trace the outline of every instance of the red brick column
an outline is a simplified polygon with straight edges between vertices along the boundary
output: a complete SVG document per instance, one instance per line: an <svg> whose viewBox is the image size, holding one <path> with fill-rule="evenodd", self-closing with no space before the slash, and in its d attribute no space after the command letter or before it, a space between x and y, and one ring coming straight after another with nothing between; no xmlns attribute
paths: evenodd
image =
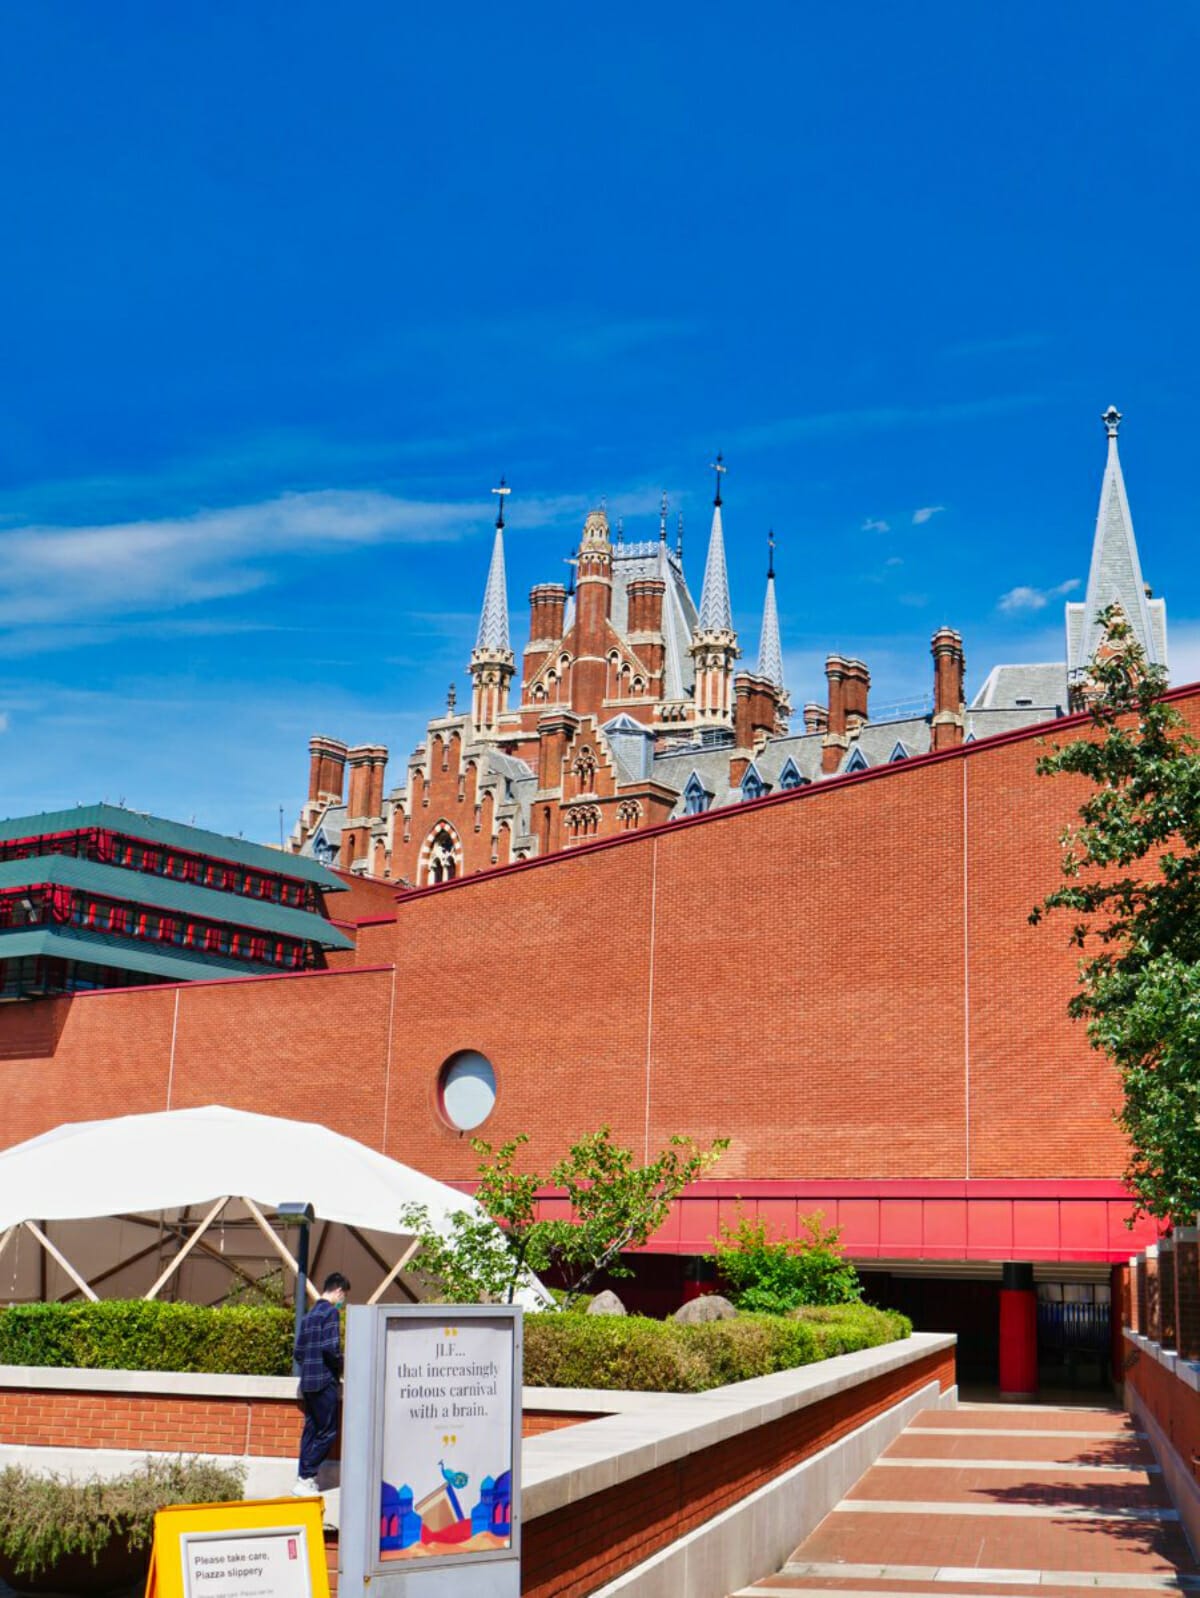
<svg viewBox="0 0 1200 1598"><path fill-rule="evenodd" d="M1128 1311L1127 1325L1132 1332L1141 1333L1144 1327L1145 1306L1144 1301L1144 1277L1143 1262L1140 1255L1130 1256L1128 1264L1129 1276Z"/></svg>
<svg viewBox="0 0 1200 1598"><path fill-rule="evenodd" d="M1174 1349L1176 1345L1176 1280L1173 1238L1162 1238L1159 1244L1158 1277L1160 1312L1160 1343L1165 1348Z"/></svg>
<svg viewBox="0 0 1200 1598"><path fill-rule="evenodd" d="M1149 1312L1148 1281L1145 1256L1144 1252L1136 1256L1137 1273L1136 1278L1136 1331L1143 1336L1149 1336Z"/></svg>
<svg viewBox="0 0 1200 1598"><path fill-rule="evenodd" d="M1150 1245L1144 1252L1144 1272L1146 1288L1146 1322L1143 1334L1153 1341L1161 1344L1162 1336L1162 1323L1159 1272L1159 1251L1157 1245Z"/></svg>
<svg viewBox="0 0 1200 1598"><path fill-rule="evenodd" d="M1176 1298L1176 1347L1181 1358L1190 1361L1200 1361L1200 1227L1176 1227L1174 1234L1174 1251Z"/></svg>

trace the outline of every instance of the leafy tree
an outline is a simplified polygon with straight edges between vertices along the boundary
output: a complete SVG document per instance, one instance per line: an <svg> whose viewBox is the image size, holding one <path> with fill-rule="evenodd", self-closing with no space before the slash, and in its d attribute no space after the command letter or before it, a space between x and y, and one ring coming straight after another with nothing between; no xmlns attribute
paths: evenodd
<svg viewBox="0 0 1200 1598"><path fill-rule="evenodd" d="M863 1289L855 1266L843 1256L840 1246L840 1229L824 1227L823 1211L802 1219L799 1237L771 1237L765 1221L739 1214L736 1226L723 1225L713 1258L738 1309L781 1314L802 1306L840 1305L860 1301Z"/></svg>
<svg viewBox="0 0 1200 1598"><path fill-rule="evenodd" d="M1127 1176L1141 1212L1164 1218L1189 1216L1200 1204L1200 747L1174 706L1162 700L1166 675L1148 663L1119 606L1101 613L1106 636L1088 682L1092 735L1059 747L1038 761L1038 773L1080 775L1094 785L1080 807L1079 822L1063 832L1062 882L1029 917L1036 924L1046 912L1066 911L1072 918L1071 942L1082 951L1078 990L1069 1002L1069 1013L1086 1021L1091 1045L1109 1055L1120 1075L1124 1099L1117 1118L1131 1145Z"/></svg>
<svg viewBox="0 0 1200 1598"><path fill-rule="evenodd" d="M723 1154L729 1140L717 1140L705 1150L688 1138L675 1136L654 1160L640 1165L632 1151L613 1142L610 1127L604 1126L575 1143L546 1177L516 1170L517 1155L528 1139L526 1133L496 1149L478 1138L471 1143L480 1159L475 1197L484 1214L457 1211L443 1233L433 1226L426 1206L409 1206L401 1219L423 1244L416 1268L447 1300L457 1302L511 1302L526 1272L558 1271L566 1287L562 1305L569 1309L600 1275L627 1276L633 1273L621 1260L623 1252L642 1246L665 1221L675 1198ZM536 1196L542 1186L565 1190L571 1213L567 1219L538 1219Z"/></svg>

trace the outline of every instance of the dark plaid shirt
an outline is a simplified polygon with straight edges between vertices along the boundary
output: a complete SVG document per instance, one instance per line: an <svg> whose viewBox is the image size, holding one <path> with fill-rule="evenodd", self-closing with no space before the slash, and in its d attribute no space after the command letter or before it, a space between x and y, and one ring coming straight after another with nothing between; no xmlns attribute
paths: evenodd
<svg viewBox="0 0 1200 1598"><path fill-rule="evenodd" d="M340 1322L337 1308L326 1299L319 1299L303 1320L295 1343L294 1356L300 1368L300 1390L313 1393L338 1382L342 1374L343 1364L340 1342Z"/></svg>

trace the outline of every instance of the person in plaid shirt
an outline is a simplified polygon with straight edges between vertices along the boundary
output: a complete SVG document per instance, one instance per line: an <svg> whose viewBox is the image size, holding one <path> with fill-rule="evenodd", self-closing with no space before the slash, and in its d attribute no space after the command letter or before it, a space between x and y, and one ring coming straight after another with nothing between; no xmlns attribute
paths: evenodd
<svg viewBox="0 0 1200 1598"><path fill-rule="evenodd" d="M294 1347L294 1356L300 1371L300 1396L306 1414L301 1440L296 1495L318 1495L317 1470L329 1452L337 1436L338 1389L343 1367L341 1345L339 1307L344 1303L351 1286L349 1280L340 1272L332 1272L325 1279L321 1296L303 1319Z"/></svg>

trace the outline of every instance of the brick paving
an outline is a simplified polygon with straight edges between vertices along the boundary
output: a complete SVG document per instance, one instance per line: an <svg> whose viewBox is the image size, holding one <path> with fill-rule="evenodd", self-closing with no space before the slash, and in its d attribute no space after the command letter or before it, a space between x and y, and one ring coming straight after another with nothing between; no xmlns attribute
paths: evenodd
<svg viewBox="0 0 1200 1598"><path fill-rule="evenodd" d="M842 1598L963 1598L974 1594L1070 1598L1200 1591L1200 1573L1146 1440L1120 1410L965 1404L953 1410L923 1412L796 1550L782 1570L740 1591L736 1598L789 1598L802 1593L840 1594Z"/></svg>

